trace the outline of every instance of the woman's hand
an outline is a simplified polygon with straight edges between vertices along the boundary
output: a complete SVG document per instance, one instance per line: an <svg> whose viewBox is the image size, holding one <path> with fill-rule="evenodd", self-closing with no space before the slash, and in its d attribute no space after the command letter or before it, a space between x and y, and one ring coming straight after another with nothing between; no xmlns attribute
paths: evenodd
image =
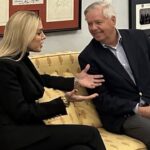
<svg viewBox="0 0 150 150"><path fill-rule="evenodd" d="M98 94L96 93L86 96L80 95L77 94L77 89L75 89L69 92L67 92L66 91L65 96L69 102L71 102L75 101L76 102L88 100L92 99L98 96Z"/></svg>
<svg viewBox="0 0 150 150"><path fill-rule="evenodd" d="M86 72L90 69L90 65L88 63L86 66L80 73L76 74L75 81L76 83L77 81L77 84L81 85L83 87L90 88L92 89L98 86L101 86L104 81L105 81L103 77L103 75L91 75Z"/></svg>

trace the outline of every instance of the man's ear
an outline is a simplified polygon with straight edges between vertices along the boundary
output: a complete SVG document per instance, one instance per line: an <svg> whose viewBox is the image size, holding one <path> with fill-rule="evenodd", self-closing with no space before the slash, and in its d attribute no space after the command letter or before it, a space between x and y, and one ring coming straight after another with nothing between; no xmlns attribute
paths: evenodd
<svg viewBox="0 0 150 150"><path fill-rule="evenodd" d="M112 16L111 19L115 27L116 23L116 17L114 16Z"/></svg>

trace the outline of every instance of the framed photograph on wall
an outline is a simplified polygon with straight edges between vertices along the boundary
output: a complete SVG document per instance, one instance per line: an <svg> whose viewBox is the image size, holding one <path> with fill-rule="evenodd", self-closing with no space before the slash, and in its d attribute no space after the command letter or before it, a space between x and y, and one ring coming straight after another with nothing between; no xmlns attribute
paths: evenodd
<svg viewBox="0 0 150 150"><path fill-rule="evenodd" d="M76 30L81 29L81 6L82 0L0 0L0 3L4 5L0 5L0 9L3 14L1 15L0 16L0 35L2 35L4 31L5 24L6 24L10 16L17 11L24 10L35 11L41 17L43 24L44 30L46 33L50 32L59 31Z"/></svg>
<svg viewBox="0 0 150 150"><path fill-rule="evenodd" d="M129 0L129 28L134 29L139 29L144 30L147 35L150 36L150 0Z"/></svg>

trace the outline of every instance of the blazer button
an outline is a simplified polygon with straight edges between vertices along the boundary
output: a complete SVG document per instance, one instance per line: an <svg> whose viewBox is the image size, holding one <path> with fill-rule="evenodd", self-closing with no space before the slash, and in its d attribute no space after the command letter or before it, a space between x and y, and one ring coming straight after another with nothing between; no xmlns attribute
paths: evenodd
<svg viewBox="0 0 150 150"><path fill-rule="evenodd" d="M142 92L139 92L139 95L142 96Z"/></svg>

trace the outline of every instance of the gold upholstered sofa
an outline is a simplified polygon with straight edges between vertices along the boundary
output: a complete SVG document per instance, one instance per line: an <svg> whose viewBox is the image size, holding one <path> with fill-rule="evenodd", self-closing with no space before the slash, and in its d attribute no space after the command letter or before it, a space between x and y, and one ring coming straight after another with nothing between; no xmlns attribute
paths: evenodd
<svg viewBox="0 0 150 150"><path fill-rule="evenodd" d="M67 109L68 115L58 116L54 118L46 120L44 120L45 124L49 125L52 124L83 124L87 125L94 126L98 129L101 135L106 146L106 150L146 150L146 149L145 145L141 142L135 139L129 137L125 135L119 135L111 133L105 130L102 125L97 113L91 100L87 101L81 102L72 102L70 105ZM60 53L53 54L49 54L35 55L30 57L32 61L37 69L41 74L46 73L52 75L59 75L67 77L70 76L75 76L73 75L80 71L80 68L78 62L78 57L79 53L77 52L62 52ZM49 89L45 88L45 92L43 97L38 101L40 102L49 101L52 99L64 94L63 91L58 90L54 89ZM79 92L81 94L87 94L85 89L80 87Z"/></svg>

